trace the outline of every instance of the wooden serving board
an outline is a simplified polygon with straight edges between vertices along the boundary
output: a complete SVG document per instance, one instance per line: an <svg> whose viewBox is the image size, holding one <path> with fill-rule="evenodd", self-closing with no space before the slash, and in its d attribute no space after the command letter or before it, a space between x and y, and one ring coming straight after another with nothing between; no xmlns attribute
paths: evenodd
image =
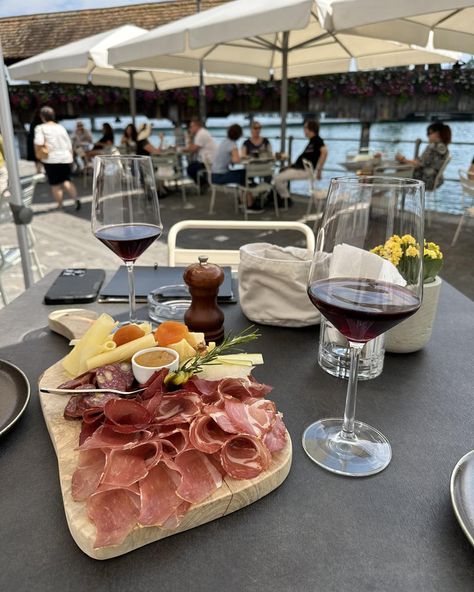
<svg viewBox="0 0 474 592"><path fill-rule="evenodd" d="M85 502L75 502L71 495L71 478L77 466L78 452L75 448L79 445L80 421L67 421L62 417L69 395L55 395L39 393L44 418L57 456L61 489L67 522L72 536L80 549L92 558L101 560L119 556L145 545L222 517L253 503L278 487L286 478L290 470L292 455L292 444L288 433L286 447L278 453L274 454L270 468L257 478L249 480L236 480L225 476L223 486L202 503L193 505L183 518L179 527L172 530L167 530L157 527L135 527L122 544L117 546L94 549L95 525L87 518ZM61 362L57 362L40 376L39 387L54 388L69 378L63 368ZM80 338L90 324L87 317L83 324L76 320L71 323L71 312L67 319L67 331L71 332L71 338ZM53 326L55 331L60 318L55 317Z"/></svg>

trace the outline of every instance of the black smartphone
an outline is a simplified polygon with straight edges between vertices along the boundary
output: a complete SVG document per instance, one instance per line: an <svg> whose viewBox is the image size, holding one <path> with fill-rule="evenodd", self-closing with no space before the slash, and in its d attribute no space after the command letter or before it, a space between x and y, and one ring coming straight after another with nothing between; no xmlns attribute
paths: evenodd
<svg viewBox="0 0 474 592"><path fill-rule="evenodd" d="M105 271L101 269L70 268L62 270L59 275L49 289L44 298L45 304L68 304L93 302L97 299L99 292L105 278Z"/></svg>

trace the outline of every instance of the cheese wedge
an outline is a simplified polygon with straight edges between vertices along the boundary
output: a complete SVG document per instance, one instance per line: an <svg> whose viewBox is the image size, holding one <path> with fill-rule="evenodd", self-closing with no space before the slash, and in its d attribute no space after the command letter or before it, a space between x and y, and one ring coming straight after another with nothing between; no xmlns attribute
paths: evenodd
<svg viewBox="0 0 474 592"><path fill-rule="evenodd" d="M87 360L86 365L88 370L109 364L125 361L129 361L134 354L142 349L150 348L156 346L156 342L152 333L124 344L113 349L99 354L92 357Z"/></svg>

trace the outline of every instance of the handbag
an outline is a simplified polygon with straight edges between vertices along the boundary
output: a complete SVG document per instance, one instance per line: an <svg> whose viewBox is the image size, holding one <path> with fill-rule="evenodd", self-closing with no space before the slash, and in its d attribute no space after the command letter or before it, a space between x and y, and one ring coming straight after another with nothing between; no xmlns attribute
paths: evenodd
<svg viewBox="0 0 474 592"><path fill-rule="evenodd" d="M307 294L307 283L313 254L310 250L296 247L281 247L267 243L254 243L244 245L240 248L239 281L239 298L242 311L247 318L260 324L293 327L299 327L318 324L320 320L320 314L310 301Z"/></svg>

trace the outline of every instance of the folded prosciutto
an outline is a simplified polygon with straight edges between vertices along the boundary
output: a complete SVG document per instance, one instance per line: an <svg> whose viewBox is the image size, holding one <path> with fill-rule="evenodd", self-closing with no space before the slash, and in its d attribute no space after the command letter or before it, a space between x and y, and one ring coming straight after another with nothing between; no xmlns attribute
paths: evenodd
<svg viewBox="0 0 474 592"><path fill-rule="evenodd" d="M96 528L95 548L121 544L135 527L176 528L192 504L199 504L213 495L226 479L254 479L270 467L272 455L285 447L287 436L285 425L273 402L265 398L272 388L251 378L228 378L218 381L209 381L194 377L178 391L168 391L163 382L167 371L163 370L149 380L143 393L132 399L123 399L116 396L83 395L70 399L65 416L69 419L82 419L78 466L72 477L72 496L75 501L86 503L88 516ZM125 371L108 367L96 370L96 375L112 381L117 379L116 373ZM79 387L92 378L90 374L74 382Z"/></svg>

